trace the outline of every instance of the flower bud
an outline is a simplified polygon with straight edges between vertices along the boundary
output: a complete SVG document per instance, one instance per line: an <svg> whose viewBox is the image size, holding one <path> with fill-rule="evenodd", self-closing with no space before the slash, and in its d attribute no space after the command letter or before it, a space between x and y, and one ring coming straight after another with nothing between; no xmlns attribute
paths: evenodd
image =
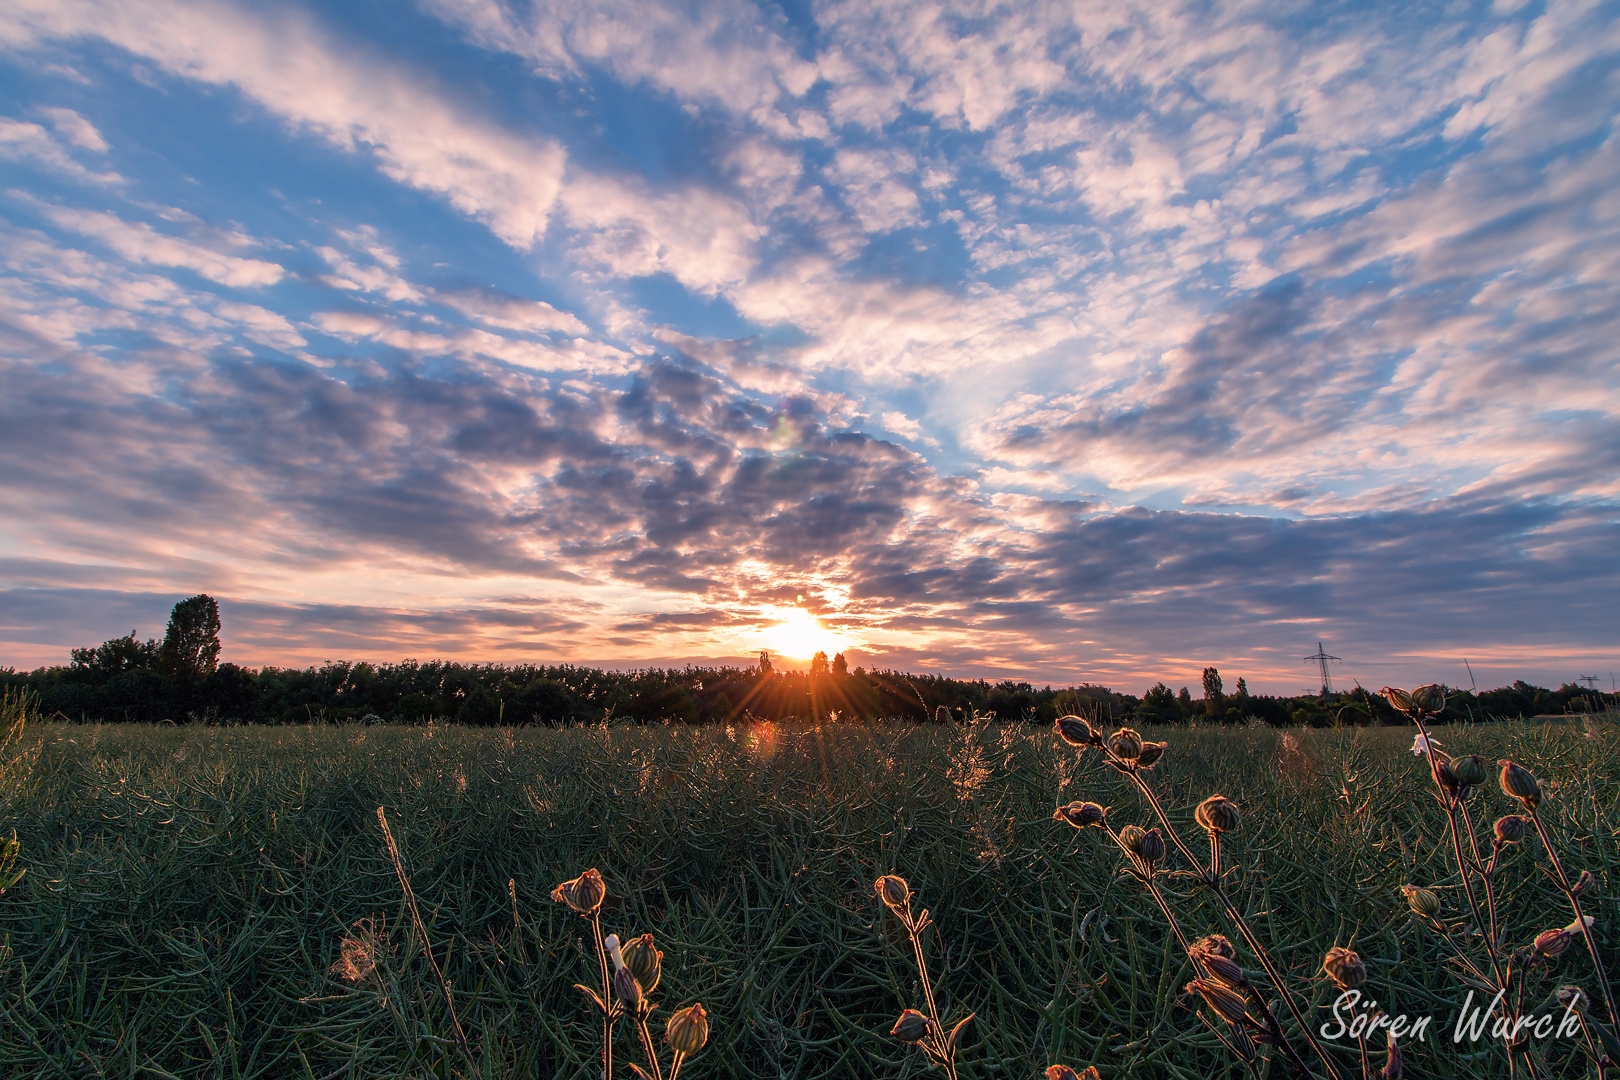
<svg viewBox="0 0 1620 1080"><path fill-rule="evenodd" d="M661 962L664 954L655 948L653 935L649 933L630 940L623 948L623 957L626 965L646 993L651 994L656 990L661 978Z"/></svg>
<svg viewBox="0 0 1620 1080"><path fill-rule="evenodd" d="M1432 917L1439 910L1441 903L1439 896L1434 892L1428 889L1411 885L1403 885L1401 889L1412 911L1422 917Z"/></svg>
<svg viewBox="0 0 1620 1080"><path fill-rule="evenodd" d="M1142 749L1137 759L1137 765L1142 768L1151 768L1162 758L1168 746L1168 742L1158 742L1144 741Z"/></svg>
<svg viewBox="0 0 1620 1080"><path fill-rule="evenodd" d="M1076 801L1057 809L1052 817L1056 820L1062 820L1077 828L1100 825L1105 820L1107 809L1095 803Z"/></svg>
<svg viewBox="0 0 1620 1080"><path fill-rule="evenodd" d="M905 1009L891 1030L891 1036L901 1042L909 1044L917 1044L929 1035L931 1024L929 1018L918 1010Z"/></svg>
<svg viewBox="0 0 1620 1080"><path fill-rule="evenodd" d="M707 1016L700 1002L673 1014L666 1024L665 1033L668 1044L679 1054L688 1055L695 1053L705 1045L708 1037L708 1025Z"/></svg>
<svg viewBox="0 0 1620 1080"><path fill-rule="evenodd" d="M1235 950L1229 939L1219 934L1210 934L1194 943L1192 948L1197 951L1212 955L1216 955L1230 959L1235 958Z"/></svg>
<svg viewBox="0 0 1620 1080"><path fill-rule="evenodd" d="M1140 756L1143 746L1143 739L1136 731L1126 728L1122 728L1108 737L1108 748L1116 757L1128 761L1134 761Z"/></svg>
<svg viewBox="0 0 1620 1080"><path fill-rule="evenodd" d="M1085 719L1074 714L1057 718L1054 729L1065 742L1072 746L1080 748L1098 745L1099 738Z"/></svg>
<svg viewBox="0 0 1620 1080"><path fill-rule="evenodd" d="M1515 843L1523 839L1529 825L1529 819L1519 815L1507 815L1498 819L1494 825L1494 835L1500 843Z"/></svg>
<svg viewBox="0 0 1620 1080"><path fill-rule="evenodd" d="M1236 1025L1243 1023L1247 1009L1247 1003L1243 995L1220 983L1202 979L1195 979L1184 987L1186 992L1197 993L1211 1009L1229 1023Z"/></svg>
<svg viewBox="0 0 1620 1080"><path fill-rule="evenodd" d="M1145 863L1151 865L1163 858L1166 849L1164 841L1158 828L1154 827L1142 834L1135 852Z"/></svg>
<svg viewBox="0 0 1620 1080"><path fill-rule="evenodd" d="M1398 1044L1398 1040L1393 1030L1387 1032L1388 1048L1386 1064L1379 1074L1379 1080L1402 1080L1404 1073L1404 1066Z"/></svg>
<svg viewBox="0 0 1620 1080"><path fill-rule="evenodd" d="M1577 879L1571 886L1571 892L1577 897L1590 892L1595 888L1596 882L1594 877L1589 870L1582 870Z"/></svg>
<svg viewBox="0 0 1620 1080"><path fill-rule="evenodd" d="M1449 792L1455 792L1462 786L1451 760L1435 752L1434 757L1436 774L1442 786Z"/></svg>
<svg viewBox="0 0 1620 1080"><path fill-rule="evenodd" d="M1566 1010L1585 1015L1588 1006L1589 1000L1585 992L1581 987L1574 985L1562 985L1556 988L1555 995L1558 1003Z"/></svg>
<svg viewBox="0 0 1620 1080"><path fill-rule="evenodd" d="M891 909L898 911L909 905L909 886L904 879L896 875L883 875L875 881L875 889L877 896Z"/></svg>
<svg viewBox="0 0 1620 1080"><path fill-rule="evenodd" d="M1193 957L1208 975L1231 987L1240 988L1248 986L1247 975L1243 968L1231 959L1217 954L1194 951Z"/></svg>
<svg viewBox="0 0 1620 1080"><path fill-rule="evenodd" d="M582 915L590 915L597 911L605 898L605 886L598 870L592 867L577 878L558 885L551 893L551 897L554 901L566 903L571 909Z"/></svg>
<svg viewBox="0 0 1620 1080"><path fill-rule="evenodd" d="M1195 810L1195 821L1210 833L1221 833L1235 831L1239 825L1240 815L1237 806L1224 796L1218 794L1210 797L1199 804Z"/></svg>
<svg viewBox="0 0 1620 1080"><path fill-rule="evenodd" d="M639 1012L643 1002L643 989L628 966L617 968L613 975L612 981L615 994L631 1014Z"/></svg>
<svg viewBox="0 0 1620 1080"><path fill-rule="evenodd" d="M1470 754L1453 760L1452 766L1461 785L1465 787L1472 787L1485 783L1489 777L1489 769L1487 760L1478 754Z"/></svg>
<svg viewBox="0 0 1620 1080"><path fill-rule="evenodd" d="M1501 759L1500 785L1505 794L1519 799L1529 808L1533 809L1539 805L1541 794L1537 780L1528 770L1507 759Z"/></svg>
<svg viewBox="0 0 1620 1080"><path fill-rule="evenodd" d="M1127 825L1119 830L1119 841L1124 848L1133 854L1139 853L1141 841L1146 831L1139 826L1133 825Z"/></svg>
<svg viewBox="0 0 1620 1080"><path fill-rule="evenodd" d="M1328 951L1324 959L1323 969L1341 989L1357 989L1365 983L1367 976L1366 966L1357 953L1344 947L1334 947Z"/></svg>
<svg viewBox="0 0 1620 1080"><path fill-rule="evenodd" d="M1386 686L1381 691L1382 695L1395 710L1402 712L1409 713L1413 711L1413 702L1411 694L1404 690Z"/></svg>
<svg viewBox="0 0 1620 1080"><path fill-rule="evenodd" d="M1539 956L1551 959L1559 957L1568 949L1573 936L1569 928L1559 928L1544 931L1537 935L1533 944L1534 951Z"/></svg>
<svg viewBox="0 0 1620 1080"><path fill-rule="evenodd" d="M1437 684L1430 684L1418 688L1412 691L1410 696L1413 706L1424 713L1437 714L1444 710L1446 697L1443 687Z"/></svg>

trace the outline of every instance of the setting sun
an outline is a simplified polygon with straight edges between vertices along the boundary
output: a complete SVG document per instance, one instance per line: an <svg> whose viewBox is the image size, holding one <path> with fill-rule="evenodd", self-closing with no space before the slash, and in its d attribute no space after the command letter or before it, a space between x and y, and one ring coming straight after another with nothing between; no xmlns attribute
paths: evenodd
<svg viewBox="0 0 1620 1080"><path fill-rule="evenodd" d="M773 614L779 621L762 632L763 647L791 658L808 659L818 651L824 651L830 655L850 647L852 643L841 635L825 627L819 619L804 610L793 608L776 609Z"/></svg>

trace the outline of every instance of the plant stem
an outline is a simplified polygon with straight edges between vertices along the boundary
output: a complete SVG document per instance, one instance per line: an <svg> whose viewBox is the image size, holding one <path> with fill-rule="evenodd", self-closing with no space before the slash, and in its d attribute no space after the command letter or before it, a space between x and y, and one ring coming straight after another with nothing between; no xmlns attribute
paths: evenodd
<svg viewBox="0 0 1620 1080"><path fill-rule="evenodd" d="M602 1057L604 1072L604 1080L612 1080L612 1051L611 1036L613 1023L616 1018L613 1012L614 1004L613 988L608 971L607 961L600 924L599 910L591 912L591 921L603 987L602 1006L604 1014L603 1027Z"/></svg>
<svg viewBox="0 0 1620 1080"><path fill-rule="evenodd" d="M1572 886L1550 841L1536 807L1528 806L1529 813L1543 844L1544 850L1556 873L1559 882L1569 901L1592 959L1608 1013L1611 1027L1620 1030L1620 1012L1617 1008L1613 992L1609 983L1594 940L1581 908L1579 897Z"/></svg>

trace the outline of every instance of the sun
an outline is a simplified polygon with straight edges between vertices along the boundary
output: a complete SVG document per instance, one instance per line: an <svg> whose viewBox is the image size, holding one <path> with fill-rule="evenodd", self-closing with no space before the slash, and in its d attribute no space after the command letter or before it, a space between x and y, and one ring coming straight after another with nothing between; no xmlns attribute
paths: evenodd
<svg viewBox="0 0 1620 1080"><path fill-rule="evenodd" d="M837 633L828 629L813 614L797 608L779 608L771 614L779 621L765 629L762 635L764 648L791 658L808 659L820 650L830 655L849 647L850 643Z"/></svg>

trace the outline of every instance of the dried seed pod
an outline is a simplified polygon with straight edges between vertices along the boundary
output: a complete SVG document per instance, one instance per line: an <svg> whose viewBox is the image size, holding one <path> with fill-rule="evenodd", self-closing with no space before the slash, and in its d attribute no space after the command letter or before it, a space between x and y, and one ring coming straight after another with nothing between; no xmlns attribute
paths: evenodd
<svg viewBox="0 0 1620 1080"><path fill-rule="evenodd" d="M1380 692L1393 708L1400 712L1411 713L1413 709L1412 695L1403 689L1385 686Z"/></svg>
<svg viewBox="0 0 1620 1080"><path fill-rule="evenodd" d="M1057 718L1054 729L1065 742L1072 746L1080 748L1098 745L1100 739L1085 719L1074 714Z"/></svg>
<svg viewBox="0 0 1620 1080"><path fill-rule="evenodd" d="M1229 986L1236 988L1243 988L1249 985L1245 970L1232 959L1212 953L1195 953L1194 956L1198 964L1212 977Z"/></svg>
<svg viewBox="0 0 1620 1080"><path fill-rule="evenodd" d="M552 891L551 897L554 901L566 903L572 910L584 916L593 914L599 909L605 897L605 885L597 869L591 867L577 878L560 884Z"/></svg>
<svg viewBox="0 0 1620 1080"><path fill-rule="evenodd" d="M897 875L883 875L875 881L875 889L877 896L890 908L897 911L906 907L909 903L909 887L906 881Z"/></svg>
<svg viewBox="0 0 1620 1080"><path fill-rule="evenodd" d="M1366 965L1355 951L1342 947L1334 947L1327 952L1323 964L1323 969L1341 989L1356 989L1364 985L1367 977Z"/></svg>
<svg viewBox="0 0 1620 1080"><path fill-rule="evenodd" d="M1135 761L1141 754L1144 742L1140 734L1132 729L1122 728L1108 737L1108 748L1118 758L1128 761Z"/></svg>
<svg viewBox="0 0 1620 1080"><path fill-rule="evenodd" d="M1596 882L1594 877L1589 870L1582 870L1571 887L1571 892L1577 897L1589 893L1595 888Z"/></svg>
<svg viewBox="0 0 1620 1080"><path fill-rule="evenodd" d="M661 978L661 962L664 954L655 948L653 935L649 933L632 939L623 947L623 956L625 963L643 989L645 993L650 994L656 990Z"/></svg>
<svg viewBox="0 0 1620 1080"><path fill-rule="evenodd" d="M1201 802L1195 810L1195 821L1210 833L1221 833L1235 831L1238 827L1240 820L1239 807L1224 796L1216 794Z"/></svg>
<svg viewBox="0 0 1620 1080"><path fill-rule="evenodd" d="M695 1053L705 1045L708 1037L708 1025L707 1016L701 1003L697 1003L672 1015L666 1024L665 1033L667 1042L678 1054L687 1055Z"/></svg>
<svg viewBox="0 0 1620 1080"><path fill-rule="evenodd" d="M1521 766L1507 759L1502 759L1499 763L1501 767L1500 781L1501 787L1505 794L1518 799L1528 808L1533 809L1538 806L1541 798L1539 785L1534 775Z"/></svg>
<svg viewBox="0 0 1620 1080"><path fill-rule="evenodd" d="M1062 820L1077 828L1101 825L1106 818L1107 809L1095 803L1076 801L1057 809L1052 817L1056 820Z"/></svg>
<svg viewBox="0 0 1620 1080"><path fill-rule="evenodd" d="M891 1036L901 1042L909 1044L916 1044L928 1036L932 1024L926 1015L915 1009L906 1009L902 1013L891 1030Z"/></svg>
<svg viewBox="0 0 1620 1080"><path fill-rule="evenodd" d="M632 1015L640 1011L644 998L643 989L628 966L616 968L612 980L615 994Z"/></svg>
<svg viewBox="0 0 1620 1080"><path fill-rule="evenodd" d="M1195 979L1185 986L1185 992L1195 993L1218 1015L1231 1024L1241 1024L1246 1016L1247 1002L1243 996L1225 985L1211 980Z"/></svg>
<svg viewBox="0 0 1620 1080"><path fill-rule="evenodd" d="M1228 938L1219 934L1210 934L1194 943L1192 947L1194 950L1231 959L1235 958L1235 949Z"/></svg>
<svg viewBox="0 0 1620 1080"><path fill-rule="evenodd" d="M1520 815L1507 815L1498 819L1495 823L1493 829L1496 839L1501 843L1515 843L1522 840L1530 824L1529 819Z"/></svg>
<svg viewBox="0 0 1620 1080"><path fill-rule="evenodd" d="M1570 928L1560 928L1542 931L1533 941L1533 949L1537 956L1552 959L1561 956L1568 948L1573 938Z"/></svg>
<svg viewBox="0 0 1620 1080"><path fill-rule="evenodd" d="M1142 768L1151 768L1162 758L1168 746L1168 742L1144 742L1140 753L1137 758L1137 765Z"/></svg>
<svg viewBox="0 0 1620 1080"><path fill-rule="evenodd" d="M1472 787L1485 783L1489 777L1489 765L1485 758L1477 754L1469 754L1452 760L1452 765L1458 780L1463 787Z"/></svg>
<svg viewBox="0 0 1620 1080"><path fill-rule="evenodd" d="M1449 792L1454 793L1460 789L1461 784L1451 760L1435 752L1433 756L1435 763L1435 771L1441 785Z"/></svg>
<svg viewBox="0 0 1620 1080"><path fill-rule="evenodd" d="M1413 706L1424 713L1437 714L1444 710L1446 699L1446 695L1442 686L1438 684L1430 684L1418 688L1412 691L1410 696Z"/></svg>
<svg viewBox="0 0 1620 1080"><path fill-rule="evenodd" d="M1416 914L1423 917L1432 917L1439 910L1441 903L1439 896L1431 890L1413 885L1403 885L1401 889L1412 911Z"/></svg>

